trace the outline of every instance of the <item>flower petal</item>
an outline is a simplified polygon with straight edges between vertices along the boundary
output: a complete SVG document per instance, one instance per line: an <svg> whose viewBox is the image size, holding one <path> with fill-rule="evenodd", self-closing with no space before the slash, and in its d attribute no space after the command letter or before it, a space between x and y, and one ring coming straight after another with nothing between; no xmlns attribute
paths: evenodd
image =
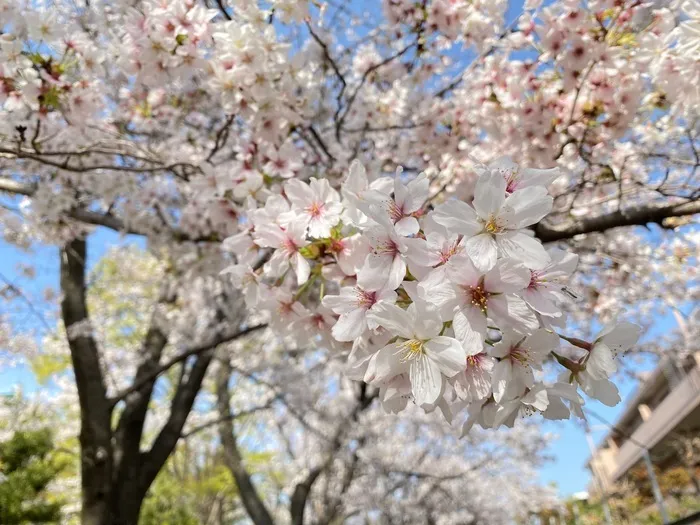
<svg viewBox="0 0 700 525"><path fill-rule="evenodd" d="M418 406L428 403L434 403L440 394L442 387L442 376L438 367L433 361L425 356L414 359L410 362L409 373L414 399Z"/></svg>
<svg viewBox="0 0 700 525"><path fill-rule="evenodd" d="M442 336L437 336L425 343L425 352L428 358L435 362L442 373L447 377L452 377L465 369L466 358L466 354L460 342L453 338Z"/></svg>
<svg viewBox="0 0 700 525"><path fill-rule="evenodd" d="M498 246L493 236L487 233L483 233L467 240L465 244L465 250L472 260L475 267L484 272L488 271L496 264L498 253Z"/></svg>
<svg viewBox="0 0 700 525"><path fill-rule="evenodd" d="M549 255L538 240L520 231L516 230L506 232L496 236L496 242L498 247L506 257L511 257L526 264L527 267L533 269L541 269L547 266L551 260Z"/></svg>

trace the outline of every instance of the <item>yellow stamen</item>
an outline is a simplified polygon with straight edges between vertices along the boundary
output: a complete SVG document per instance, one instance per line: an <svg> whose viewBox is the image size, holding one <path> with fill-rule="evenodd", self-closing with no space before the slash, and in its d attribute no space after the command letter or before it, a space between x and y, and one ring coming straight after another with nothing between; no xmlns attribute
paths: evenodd
<svg viewBox="0 0 700 525"><path fill-rule="evenodd" d="M415 339L410 339L400 344L400 350L402 354L402 362L410 361L424 354L424 345L423 341Z"/></svg>

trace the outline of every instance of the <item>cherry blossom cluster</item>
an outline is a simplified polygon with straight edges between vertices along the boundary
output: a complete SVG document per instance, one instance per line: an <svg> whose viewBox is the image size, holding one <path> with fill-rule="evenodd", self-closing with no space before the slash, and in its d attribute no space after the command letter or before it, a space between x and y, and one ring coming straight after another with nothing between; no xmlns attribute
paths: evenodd
<svg viewBox="0 0 700 525"><path fill-rule="evenodd" d="M63 20L52 10L25 12L19 2L4 2L0 3L0 14L3 25L0 35L0 105L4 117L0 126L0 136L16 136L16 125L24 126L20 132L23 140L30 141L35 131L26 129L28 116L35 113L45 122L60 114L60 120L79 127L92 118L101 107L103 94L96 74L105 56L93 46L88 36L71 21ZM65 31L61 24L67 25L69 29Z"/></svg>
<svg viewBox="0 0 700 525"><path fill-rule="evenodd" d="M190 0L180 0L172 2L164 2L157 0L151 0L141 3L138 10L133 8L126 13L126 23L123 29L124 33L120 45L119 64L124 72L134 77L137 83L149 86L159 86L179 79L186 80L203 69L206 63L205 53L208 46L212 44L212 26L209 22L217 15L217 10L207 9L200 3Z"/></svg>
<svg viewBox="0 0 700 525"><path fill-rule="evenodd" d="M387 19L394 24L404 24L408 23L425 30L438 33L452 40L461 40L470 44L474 43L480 47L495 37L504 17L508 2L499 1L438 0L431 2L427 8L424 2L413 0L384 0L382 4Z"/></svg>
<svg viewBox="0 0 700 525"><path fill-rule="evenodd" d="M370 178L361 163L354 162L337 192L327 179L289 179L260 206L249 196L243 230L225 241L223 246L237 256L239 263L226 270L244 290L247 304L252 310L265 313L276 334L302 341L321 341L333 349L349 351L348 376L379 387L384 408L394 413L403 410L410 400L427 411L440 408L449 421L465 407L469 414L465 429L477 422L484 427L512 426L517 416L539 412L556 419L582 414L579 387L587 394L611 405L619 401L616 387L607 379L615 371L614 354L629 349L639 337L639 328L628 323L607 327L592 344L558 333L567 327L563 305L571 300L565 283L577 266L577 255L555 248L545 249L530 229L552 210L552 198L545 187L559 176L559 169L524 169L506 158L480 168L472 203L452 199L434 206L431 202L429 182L425 175ZM568 375L546 383L542 367L546 362L559 363ZM560 337L571 344L560 350Z"/></svg>

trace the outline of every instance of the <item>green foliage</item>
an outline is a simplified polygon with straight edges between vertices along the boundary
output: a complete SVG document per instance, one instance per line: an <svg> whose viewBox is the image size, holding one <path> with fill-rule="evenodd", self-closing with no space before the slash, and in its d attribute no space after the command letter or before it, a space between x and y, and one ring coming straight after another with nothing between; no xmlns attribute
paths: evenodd
<svg viewBox="0 0 700 525"><path fill-rule="evenodd" d="M199 525L200 522L191 510L191 503L183 488L167 471L163 471L158 477L151 488L147 497L144 501L140 516L139 523L143 525Z"/></svg>
<svg viewBox="0 0 700 525"><path fill-rule="evenodd" d="M45 385L54 375L59 374L67 369L71 366L70 356L67 354L39 354L30 359L31 368L37 380L41 385Z"/></svg>
<svg viewBox="0 0 700 525"><path fill-rule="evenodd" d="M195 460L190 456L189 445L178 447L165 468L161 471L144 501L138 525L201 525L209 522L211 515L230 516L237 509L237 490L235 482L230 472L224 465L216 449L209 449Z"/></svg>
<svg viewBox="0 0 700 525"><path fill-rule="evenodd" d="M0 522L4 525L18 525L48 523L58 523L61 515L61 502L51 498L46 489L49 483L54 480L65 466L65 462L55 454L51 433L48 429L44 430L17 432L7 441L0 443Z"/></svg>

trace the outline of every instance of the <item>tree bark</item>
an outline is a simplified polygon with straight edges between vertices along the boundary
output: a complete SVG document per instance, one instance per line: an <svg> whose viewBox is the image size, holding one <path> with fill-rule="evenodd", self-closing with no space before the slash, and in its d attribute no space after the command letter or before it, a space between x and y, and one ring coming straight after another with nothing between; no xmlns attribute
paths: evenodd
<svg viewBox="0 0 700 525"><path fill-rule="evenodd" d="M105 525L112 488L113 464L113 454L111 426L112 409L107 397L101 369L97 345L90 331L86 300L85 270L87 249L85 240L74 240L61 249L60 272L60 283L63 296L61 306L78 393L81 415L80 445L82 496L81 520L83 525Z"/></svg>
<svg viewBox="0 0 700 525"><path fill-rule="evenodd" d="M168 338L160 329L156 310L141 349L144 360L137 370L131 387L123 395L116 398L108 397L101 366L99 348L92 334L87 307L86 265L87 253L87 241L78 239L67 244L60 252L60 283L62 294L61 311L66 330L79 398L81 417L80 443L82 500L81 525L137 525L142 504L151 485L176 446L212 359L216 346L262 328L254 327L217 337L205 343L183 350L182 354L164 363L160 363ZM170 408L170 415L150 450L143 452L141 448L145 420L155 384L160 374L176 365L182 366L182 371ZM116 428L112 427L113 410L119 401L124 403Z"/></svg>
<svg viewBox="0 0 700 525"><path fill-rule="evenodd" d="M544 223L539 223L535 228L535 235L543 242L550 242L569 239L577 235L598 232L603 232L613 228L628 226L641 226L653 223L663 225L664 220L675 217L694 215L700 213L700 200L677 204L648 204L594 216L568 221L559 225L549 226Z"/></svg>
<svg viewBox="0 0 700 525"><path fill-rule="evenodd" d="M219 429L226 465L236 480L241 500L250 518L255 525L274 525L273 519L259 495L244 464L238 447L230 405L230 394L228 385L232 372L231 365L227 359L222 359L217 371L216 380L217 407L221 421Z"/></svg>

